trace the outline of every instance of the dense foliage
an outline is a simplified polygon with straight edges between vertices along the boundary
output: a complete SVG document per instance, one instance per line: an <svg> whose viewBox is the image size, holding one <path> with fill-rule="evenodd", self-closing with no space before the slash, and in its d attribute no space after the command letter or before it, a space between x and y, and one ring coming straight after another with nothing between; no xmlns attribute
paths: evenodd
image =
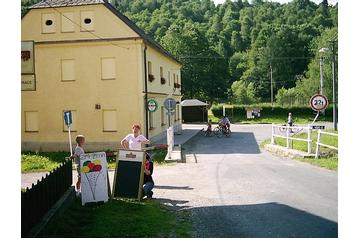
<svg viewBox="0 0 358 238"><path fill-rule="evenodd" d="M293 104L305 104L310 96L317 91L319 83L319 59L318 50L323 47L329 47L329 40L337 37L338 27L338 4L332 7L324 0L318 5L308 0L294 0L286 4L258 0L246 1L238 0L234 1L228 0L224 3L216 6L211 0L111 0L112 4L121 12L133 21L154 39L159 42L183 63L182 76L182 92L185 98L197 98L212 102L238 100L239 92L235 92L235 88L242 89L239 85L250 86L249 96L253 94L256 100L269 101L271 93L270 85L272 68L273 88L275 96L280 89L277 99L291 97L292 92L285 92L290 88L294 88ZM328 53L325 59L325 68L326 90L329 100L332 96L331 69L330 65L331 61ZM36 1L22 0L22 14L26 11L26 6ZM232 85L236 81L241 82Z"/></svg>

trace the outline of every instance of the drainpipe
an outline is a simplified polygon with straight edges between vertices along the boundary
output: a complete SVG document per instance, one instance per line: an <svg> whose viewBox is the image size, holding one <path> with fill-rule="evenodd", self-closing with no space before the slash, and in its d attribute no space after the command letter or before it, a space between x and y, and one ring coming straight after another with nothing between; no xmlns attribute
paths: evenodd
<svg viewBox="0 0 358 238"><path fill-rule="evenodd" d="M147 50L147 46L145 43L144 54L144 70L145 75L144 79L145 91L145 109L145 118L146 128L145 135L148 140L149 138L149 131L148 118L147 103L148 99L147 82L147 55L146 57Z"/></svg>

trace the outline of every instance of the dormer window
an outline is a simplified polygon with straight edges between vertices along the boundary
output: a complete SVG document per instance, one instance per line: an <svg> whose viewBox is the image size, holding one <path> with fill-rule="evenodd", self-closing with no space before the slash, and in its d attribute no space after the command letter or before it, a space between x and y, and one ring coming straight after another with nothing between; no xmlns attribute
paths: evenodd
<svg viewBox="0 0 358 238"><path fill-rule="evenodd" d="M81 11L81 31L94 31L94 25L95 21L94 16L94 11Z"/></svg>
<svg viewBox="0 0 358 238"><path fill-rule="evenodd" d="M55 15L54 13L45 13L43 14L42 15L42 33L54 33L56 32Z"/></svg>
<svg viewBox="0 0 358 238"><path fill-rule="evenodd" d="M85 24L90 24L92 20L89 18L85 18L84 21Z"/></svg>
<svg viewBox="0 0 358 238"><path fill-rule="evenodd" d="M51 26L53 23L53 21L51 20L46 20L45 24L48 26Z"/></svg>

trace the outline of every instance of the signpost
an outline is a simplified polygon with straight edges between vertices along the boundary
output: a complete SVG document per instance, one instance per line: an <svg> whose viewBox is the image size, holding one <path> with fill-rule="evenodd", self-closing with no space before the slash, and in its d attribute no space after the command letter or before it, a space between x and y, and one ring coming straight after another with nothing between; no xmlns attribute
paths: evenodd
<svg viewBox="0 0 358 238"><path fill-rule="evenodd" d="M171 115L174 115L176 107L176 100L172 98L167 98L164 102L164 107L167 109L168 121L167 137L168 151L166 157L166 159L171 159L171 154L173 149L174 143L174 129L170 122L171 122Z"/></svg>
<svg viewBox="0 0 358 238"><path fill-rule="evenodd" d="M71 111L65 111L64 114L64 119L66 126L67 124L68 130L69 141L70 147L70 151L71 157L73 153L72 152L72 144L70 131L70 127L72 123L72 115Z"/></svg>
<svg viewBox="0 0 358 238"><path fill-rule="evenodd" d="M310 100L310 104L311 108L315 111L317 111L317 114L312 123L312 124L316 121L318 117L320 112L325 110L326 109L328 105L328 101L327 97L321 94L317 94L313 96L312 96Z"/></svg>
<svg viewBox="0 0 358 238"><path fill-rule="evenodd" d="M92 202L101 202L99 201L107 202L109 197L108 194L108 179L106 153L104 152L98 152L96 153L83 154L80 156L81 186L81 195L82 205Z"/></svg>
<svg viewBox="0 0 358 238"><path fill-rule="evenodd" d="M325 128L325 126L323 125L312 125L311 128L314 129L324 130Z"/></svg>
<svg viewBox="0 0 358 238"><path fill-rule="evenodd" d="M310 100L310 105L312 109L319 112L320 111L322 111L326 109L328 105L328 101L327 97L321 94L317 94L313 96L312 96Z"/></svg>

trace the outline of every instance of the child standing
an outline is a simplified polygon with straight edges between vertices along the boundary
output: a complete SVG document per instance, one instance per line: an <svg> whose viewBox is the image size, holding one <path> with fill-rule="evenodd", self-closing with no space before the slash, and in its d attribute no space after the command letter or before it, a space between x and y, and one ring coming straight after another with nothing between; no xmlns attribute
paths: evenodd
<svg viewBox="0 0 358 238"><path fill-rule="evenodd" d="M144 192L143 196L147 196L147 198L152 198L153 194L152 190L154 187L154 182L152 177L153 169L153 162L152 162L150 157L149 154L146 153L146 158L144 166L144 183L143 190Z"/></svg>
<svg viewBox="0 0 358 238"><path fill-rule="evenodd" d="M74 151L73 157L76 167L78 175L77 176L78 178L76 184L76 194L79 195L80 193L81 176L80 169L80 156L83 154L85 154L83 147L83 146L85 142L85 137L82 135L77 135L76 137L76 141L77 145Z"/></svg>

